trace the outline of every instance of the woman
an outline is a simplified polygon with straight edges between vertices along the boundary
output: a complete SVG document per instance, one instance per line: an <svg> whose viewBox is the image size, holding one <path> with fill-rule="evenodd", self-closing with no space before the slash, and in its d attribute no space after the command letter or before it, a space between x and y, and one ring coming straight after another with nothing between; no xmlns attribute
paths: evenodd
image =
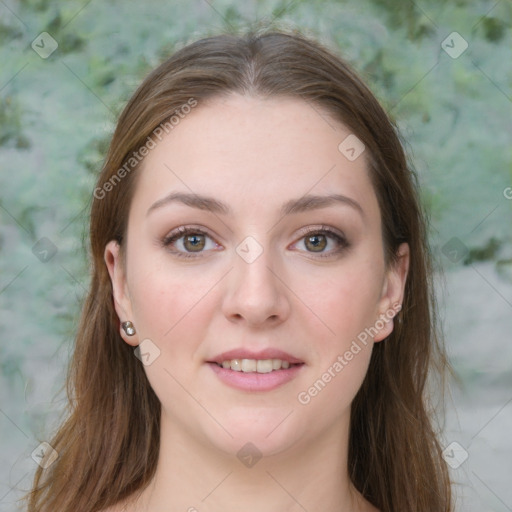
<svg viewBox="0 0 512 512"><path fill-rule="evenodd" d="M242 508L247 511L315 510L330 511L432 512L451 511L450 482L430 415L426 383L431 367L442 373L446 364L437 327L425 218L419 203L415 176L409 169L394 127L370 91L344 62L317 43L295 34L266 33L241 37L225 35L204 39L183 48L147 76L121 115L93 198L90 229L93 270L91 288L83 310L69 377L70 415L50 443L59 455L55 462L36 473L33 492L28 497L30 511L227 511Z"/></svg>

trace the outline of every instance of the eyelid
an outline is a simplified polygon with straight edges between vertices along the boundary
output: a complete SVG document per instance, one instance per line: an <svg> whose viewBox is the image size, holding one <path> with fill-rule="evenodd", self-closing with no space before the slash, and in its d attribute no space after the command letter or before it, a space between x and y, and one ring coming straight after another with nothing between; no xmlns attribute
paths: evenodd
<svg viewBox="0 0 512 512"><path fill-rule="evenodd" d="M211 239L217 246L221 245L216 240L205 228L188 224L187 226L180 226L166 235L161 242L162 246L167 249L173 254L179 257L190 258L194 258L198 257L209 251L187 252L169 249L170 245L180 239L189 234L201 234Z"/></svg>
<svg viewBox="0 0 512 512"><path fill-rule="evenodd" d="M302 228L298 231L299 238L291 245L294 246L305 238L307 235L320 234L335 240L339 247L328 252L320 252L316 253L312 251L299 251L299 252L308 254L314 258L326 258L336 256L350 247L350 243L343 232L327 225L320 225L316 226L310 226Z"/></svg>
<svg viewBox="0 0 512 512"><path fill-rule="evenodd" d="M327 225L317 225L300 228L296 234L298 238L291 245L295 245L308 235L319 234L335 240L339 247L326 253L321 252L317 253L310 251L299 251L309 254L315 258L325 258L338 254L350 246L350 244L343 232ZM217 246L221 246L208 230L202 227L193 225L187 225L178 227L165 236L161 242L164 248L168 248L173 243L182 238L188 234L201 234L211 239ZM167 249L172 253L180 257L191 258L200 257L213 249L195 252L187 252Z"/></svg>
<svg viewBox="0 0 512 512"><path fill-rule="evenodd" d="M209 232L204 228L199 226L191 225L184 226L180 226L174 229L170 232L164 237L164 241L168 241L174 238L178 239L179 238L191 232L196 233L203 234L209 236L211 239L212 237Z"/></svg>
<svg viewBox="0 0 512 512"><path fill-rule="evenodd" d="M311 233L315 233L326 232L324 233L335 235L344 240L347 240L343 232L337 229L327 225L314 225L312 226L307 226L299 229L297 233L301 237L306 236Z"/></svg>

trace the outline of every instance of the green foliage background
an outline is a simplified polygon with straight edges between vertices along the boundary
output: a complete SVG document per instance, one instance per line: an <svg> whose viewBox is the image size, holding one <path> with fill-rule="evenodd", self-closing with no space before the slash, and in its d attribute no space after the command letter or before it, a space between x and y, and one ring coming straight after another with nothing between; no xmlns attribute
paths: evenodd
<svg viewBox="0 0 512 512"><path fill-rule="evenodd" d="M440 266L450 273L461 267L482 263L504 283L511 283L512 247L512 201L505 198L504 190L512 185L510 144L512 101L511 83L512 3L508 0L496 1L386 0L248 1L218 0L123 2L26 0L0 2L0 422L3 447L0 453L0 510L14 510L12 488L20 476L26 489L30 472L30 452L58 421L65 399L61 392L81 300L88 284L88 267L83 246L89 201L118 114L144 75L179 47L202 36L257 26L299 28L339 52L354 65L398 124L414 167L421 177L423 199L431 216L431 246ZM481 373L478 360L468 361L454 357L455 366L465 384L492 380L511 387L512 378L502 366L496 373ZM458 59L452 59L441 47L441 42L456 30L470 45ZM58 49L47 59L40 58L30 46L41 32L48 32L58 43ZM469 249L465 258L453 263L442 253L446 243L455 236ZM33 245L45 236L57 247L57 254L45 264L34 256ZM484 502L502 510L499 503L483 497ZM505 364L512 364L510 349Z"/></svg>

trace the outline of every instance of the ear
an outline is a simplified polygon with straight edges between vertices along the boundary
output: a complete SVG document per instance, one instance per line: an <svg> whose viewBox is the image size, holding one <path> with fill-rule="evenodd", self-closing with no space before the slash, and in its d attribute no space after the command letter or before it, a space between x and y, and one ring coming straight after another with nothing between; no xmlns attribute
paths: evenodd
<svg viewBox="0 0 512 512"><path fill-rule="evenodd" d="M380 329L374 338L375 342L381 341L392 333L394 326L393 316L399 312L403 303L405 286L409 268L410 260L410 251L408 243L402 243L399 247L397 252L398 256L396 263L390 266L386 273L378 309L379 315L380 323L384 323L384 327Z"/></svg>
<svg viewBox="0 0 512 512"><path fill-rule="evenodd" d="M121 323L133 319L131 302L129 296L125 270L119 243L113 239L106 245L104 253L104 258L110 277L112 285L115 309ZM121 336L126 343L133 346L138 345L138 335L128 336L121 327L119 327Z"/></svg>

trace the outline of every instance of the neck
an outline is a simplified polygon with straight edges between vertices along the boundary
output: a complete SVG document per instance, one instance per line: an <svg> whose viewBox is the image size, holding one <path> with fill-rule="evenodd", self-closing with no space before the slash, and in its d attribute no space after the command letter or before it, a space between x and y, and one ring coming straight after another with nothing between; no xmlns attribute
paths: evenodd
<svg viewBox="0 0 512 512"><path fill-rule="evenodd" d="M137 512L165 512L176 511L199 512L229 512L242 509L247 512L275 512L292 511L355 512L373 510L351 484L347 469L348 421L344 421L345 426L340 433L340 424L323 435L315 444L310 441L279 454L263 456L257 461L250 447L246 448L247 456L239 458L212 447L211 443L191 437L187 431L178 427L162 413L159 461L155 476L149 485L139 496L133 510Z"/></svg>

